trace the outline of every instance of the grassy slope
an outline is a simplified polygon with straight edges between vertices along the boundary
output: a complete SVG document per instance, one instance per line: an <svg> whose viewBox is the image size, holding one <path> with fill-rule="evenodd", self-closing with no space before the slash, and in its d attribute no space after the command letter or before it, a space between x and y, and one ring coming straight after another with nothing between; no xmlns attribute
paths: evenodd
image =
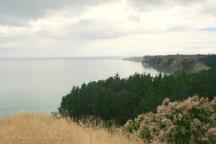
<svg viewBox="0 0 216 144"><path fill-rule="evenodd" d="M53 118L45 114L27 113L25 114L18 114L10 116L2 117L0 119L0 140L1 138L0 144L18 143L23 144L31 143L32 144L49 144L53 143L58 144L128 144L139 143L131 139L129 139L120 132L112 133L107 132L104 128L93 128L78 125L72 121L68 121L64 119L59 119Z"/></svg>

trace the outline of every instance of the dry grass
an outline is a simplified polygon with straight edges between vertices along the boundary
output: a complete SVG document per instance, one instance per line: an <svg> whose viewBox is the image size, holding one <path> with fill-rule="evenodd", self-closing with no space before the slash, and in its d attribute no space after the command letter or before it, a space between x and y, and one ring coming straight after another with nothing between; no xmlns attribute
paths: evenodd
<svg viewBox="0 0 216 144"><path fill-rule="evenodd" d="M130 138L130 139L125 136L120 132L112 133L107 132L104 128L92 128L78 125L72 121L68 121L64 119L59 119L53 118L45 114L29 113L25 114L18 114L10 116L0 118L0 144L133 144L138 143L136 139Z"/></svg>

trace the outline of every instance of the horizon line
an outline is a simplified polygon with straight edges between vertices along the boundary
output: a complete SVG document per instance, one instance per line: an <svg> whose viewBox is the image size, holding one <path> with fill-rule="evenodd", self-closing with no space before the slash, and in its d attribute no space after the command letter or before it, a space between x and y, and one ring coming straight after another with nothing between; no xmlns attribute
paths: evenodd
<svg viewBox="0 0 216 144"><path fill-rule="evenodd" d="M126 58L137 57L152 56L161 56L176 55L215 55L214 53L204 54L182 54L179 53L175 54L158 54L160 55L156 54L140 55L134 56L136 55L132 56L127 55L129 56L71 56L63 57L65 56L57 57L0 57L0 60L19 59L82 59L87 58L91 59L92 57L92 59L97 58Z"/></svg>

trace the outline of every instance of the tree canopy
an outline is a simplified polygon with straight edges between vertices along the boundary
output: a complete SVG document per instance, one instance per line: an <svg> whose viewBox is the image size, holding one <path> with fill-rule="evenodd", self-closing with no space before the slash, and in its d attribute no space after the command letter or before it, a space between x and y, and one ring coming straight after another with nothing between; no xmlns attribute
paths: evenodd
<svg viewBox="0 0 216 144"><path fill-rule="evenodd" d="M164 98L168 97L172 101L178 100L182 100L194 95L198 95L205 96L212 100L216 93L216 69L212 69L193 74L167 75L160 74L154 77L149 74L139 74L137 73L127 78L121 78L118 74L105 80L93 81L87 84L83 84L79 87L74 86L69 94L63 97L59 108L58 109L60 115L64 116L68 116L74 119L79 119L86 116L93 116L98 117L106 121L114 121L118 124L123 124L129 119L135 118L139 114L149 112L154 112L156 110L157 106L161 104Z"/></svg>

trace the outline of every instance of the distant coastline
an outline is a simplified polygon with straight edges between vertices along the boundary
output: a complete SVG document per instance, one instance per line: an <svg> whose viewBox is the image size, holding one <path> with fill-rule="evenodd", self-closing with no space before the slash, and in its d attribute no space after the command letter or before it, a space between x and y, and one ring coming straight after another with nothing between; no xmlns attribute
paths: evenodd
<svg viewBox="0 0 216 144"><path fill-rule="evenodd" d="M203 55L197 54L199 55L160 55L152 56L134 57L126 58L123 60L127 60L139 62L147 64L157 70L166 73L174 74L183 73L195 73L204 70L206 70L215 66L214 62L216 61L216 55L213 54L209 55Z"/></svg>

